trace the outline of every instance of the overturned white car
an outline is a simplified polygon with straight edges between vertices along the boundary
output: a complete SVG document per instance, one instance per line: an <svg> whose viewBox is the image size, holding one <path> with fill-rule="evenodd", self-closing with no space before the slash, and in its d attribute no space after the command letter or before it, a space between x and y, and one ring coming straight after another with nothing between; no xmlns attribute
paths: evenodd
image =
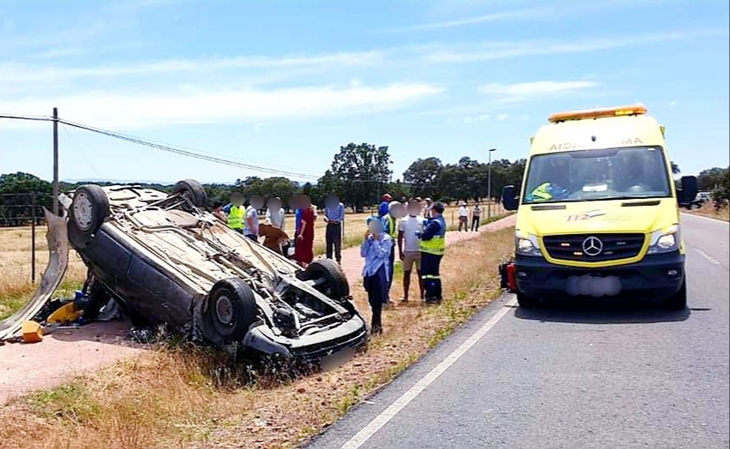
<svg viewBox="0 0 730 449"><path fill-rule="evenodd" d="M367 330L364 320L351 302L348 281L338 265L329 260L317 260L305 270L278 254L230 229L203 209L207 202L205 190L197 181L185 180L177 183L172 194L134 186L112 186L84 185L68 195L61 195L61 202L68 215L68 239L89 269L89 277L85 286L91 302L85 314L93 315L94 310L113 298L135 319L152 324L164 323L168 327L233 351L246 350L279 358L293 358L311 361L343 351L352 351L367 341Z"/></svg>

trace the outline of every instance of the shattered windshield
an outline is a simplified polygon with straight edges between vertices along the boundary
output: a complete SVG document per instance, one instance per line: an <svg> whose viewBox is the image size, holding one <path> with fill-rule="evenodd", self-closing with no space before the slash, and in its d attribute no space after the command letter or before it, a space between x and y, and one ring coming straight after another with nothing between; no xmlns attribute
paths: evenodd
<svg viewBox="0 0 730 449"><path fill-rule="evenodd" d="M640 198L658 198L671 196L670 182L663 153L660 147L630 147L625 148L586 150L539 155L531 157L523 199L523 204L554 202Z"/></svg>

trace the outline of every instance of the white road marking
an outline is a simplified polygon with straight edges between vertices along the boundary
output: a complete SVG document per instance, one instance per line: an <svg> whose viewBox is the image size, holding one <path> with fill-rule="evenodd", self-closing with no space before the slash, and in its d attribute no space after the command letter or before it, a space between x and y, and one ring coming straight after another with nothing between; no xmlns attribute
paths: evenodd
<svg viewBox="0 0 730 449"><path fill-rule="evenodd" d="M425 389L432 383L471 348L505 316L517 302L512 298L504 304L502 308L476 331L454 351L400 397L342 446L342 449L356 449L360 447L388 422L394 417Z"/></svg>
<svg viewBox="0 0 730 449"><path fill-rule="evenodd" d="M706 253L702 250L698 248L695 248L695 251L700 255L711 263L712 263L716 265L721 265L721 263Z"/></svg>

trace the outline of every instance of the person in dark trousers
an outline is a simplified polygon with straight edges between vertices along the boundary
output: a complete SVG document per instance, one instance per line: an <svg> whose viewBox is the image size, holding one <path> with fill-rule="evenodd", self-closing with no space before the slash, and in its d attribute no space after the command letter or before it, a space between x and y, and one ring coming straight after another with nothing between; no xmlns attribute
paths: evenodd
<svg viewBox="0 0 730 449"><path fill-rule="evenodd" d="M398 234L398 220L404 216L405 212L404 206L399 201L391 201L388 208L388 212L381 218L384 232L390 236L392 241L395 243L397 238ZM394 272L395 256L395 245L394 243L391 247L391 251L388 262L390 272ZM392 283L392 278L388 281L387 299L386 303L392 307L395 303L390 298L390 290Z"/></svg>
<svg viewBox="0 0 730 449"><path fill-rule="evenodd" d="M388 260L394 242L389 235L383 232L382 222L375 217L370 217L367 221L368 229L365 233L360 249L361 255L364 259L363 278L363 285L368 295L368 300L372 311L371 334L382 334L382 309L387 297L387 292L389 281L393 273L389 269Z"/></svg>
<svg viewBox="0 0 730 449"><path fill-rule="evenodd" d="M479 203L478 202L474 205L472 213L472 223L471 230L475 232L478 231L479 225L480 227L481 215L481 207Z"/></svg>
<svg viewBox="0 0 730 449"><path fill-rule="evenodd" d="M431 213L431 217L426 223L424 230L420 235L421 241L421 273L424 284L425 292L425 302L428 304L440 303L443 299L442 294L442 285L440 275L440 263L445 251L445 242L446 224L442 215L444 211L444 205L437 202L432 206Z"/></svg>
<svg viewBox="0 0 730 449"><path fill-rule="evenodd" d="M338 264L341 263L342 226L345 216L345 207L335 195L329 195L325 201L325 215L326 231L325 235L326 243L326 258L333 259L333 253Z"/></svg>

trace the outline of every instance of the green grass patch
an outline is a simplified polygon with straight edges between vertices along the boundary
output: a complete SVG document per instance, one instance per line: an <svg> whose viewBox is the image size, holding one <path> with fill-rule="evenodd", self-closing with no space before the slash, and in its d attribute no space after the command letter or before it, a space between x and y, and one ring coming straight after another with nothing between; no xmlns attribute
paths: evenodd
<svg viewBox="0 0 730 449"><path fill-rule="evenodd" d="M6 319L15 313L29 301L34 291L29 291L29 292L22 294L0 297L0 320ZM64 280L55 292L53 296L55 298L73 298L75 291L81 289L83 285L83 282Z"/></svg>

